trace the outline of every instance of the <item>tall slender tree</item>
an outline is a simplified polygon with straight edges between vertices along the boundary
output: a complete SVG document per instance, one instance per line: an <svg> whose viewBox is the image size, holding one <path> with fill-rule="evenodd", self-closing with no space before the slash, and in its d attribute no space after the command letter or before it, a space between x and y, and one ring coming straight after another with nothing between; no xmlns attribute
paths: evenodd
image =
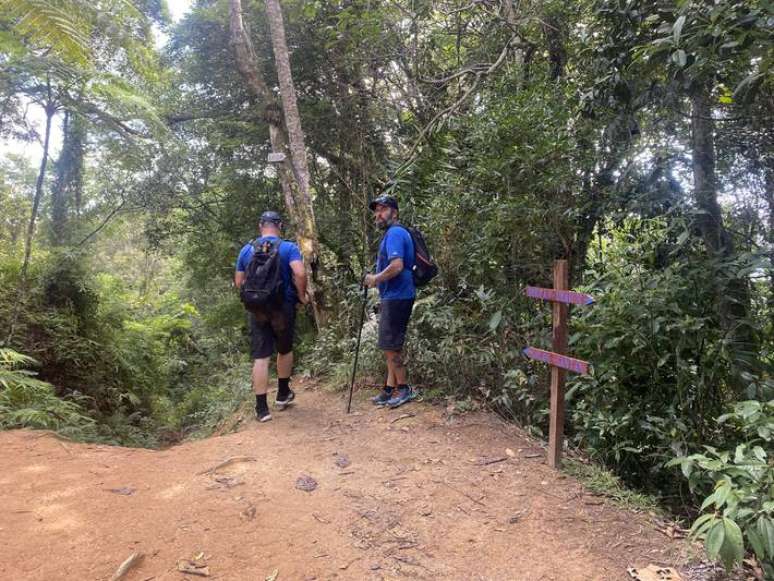
<svg viewBox="0 0 774 581"><path fill-rule="evenodd" d="M282 106L275 100L259 70L255 53L243 20L241 0L230 0L230 38L235 54L237 67L248 89L263 104L264 118L268 124L272 151L278 161L278 171L287 209L298 229L298 241L305 258L305 263L309 280L309 291L316 324L320 328L324 326L327 318L323 304L322 286L319 275L319 244L309 184L310 182L303 136L290 69L289 57L281 12L278 4L271 6L267 5L282 98Z"/></svg>

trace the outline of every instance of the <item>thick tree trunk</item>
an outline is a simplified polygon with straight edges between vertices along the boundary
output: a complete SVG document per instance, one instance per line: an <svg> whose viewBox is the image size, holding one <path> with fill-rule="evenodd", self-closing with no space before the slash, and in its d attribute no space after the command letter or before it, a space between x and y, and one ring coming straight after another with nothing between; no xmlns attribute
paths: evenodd
<svg viewBox="0 0 774 581"><path fill-rule="evenodd" d="M247 86L248 90L260 100L264 108L264 117L269 126L272 152L284 154L284 160L278 164L278 172L287 210L297 227L297 238L304 257L309 282L308 289L311 299L316 324L319 330L326 322L321 285L318 278L319 246L309 186L309 176L303 140L294 92L292 105L296 117L286 129L282 113L259 71L256 56L243 22L241 0L230 0L230 41L234 49L237 67ZM285 45L286 73L290 73L287 49ZM280 43L285 44L283 25ZM276 56L278 72L281 58ZM284 73L280 73L280 83L283 84L282 77ZM283 91L283 104L287 102ZM276 36L272 26L272 37ZM303 159L299 166L298 157Z"/></svg>
<svg viewBox="0 0 774 581"><path fill-rule="evenodd" d="M732 258L734 254L733 240L725 227L721 209L717 199L714 123L712 116L710 89L706 84L696 87L691 94L692 159L695 203L700 211L697 217L697 224L709 255L719 261ZM750 305L749 281L745 278L732 277L721 271L716 289L718 314L721 324L735 351L740 370L750 370L754 368L757 357L755 335L749 321ZM744 386L739 377L737 390Z"/></svg>
<svg viewBox="0 0 774 581"><path fill-rule="evenodd" d="M27 274L29 267L37 217L43 195L43 191L48 161L48 154L52 121L57 109L55 105L49 101L44 108L46 117L42 158L36 182L35 193L26 235L24 253L17 289L17 297L5 341L6 345L10 345L14 335L27 285Z"/></svg>
<svg viewBox="0 0 774 581"><path fill-rule="evenodd" d="M733 251L732 242L724 227L721 209L717 199L717 186L715 172L714 125L711 117L710 98L706 86L695 90L692 95L692 114L691 118L692 134L692 156L695 202L702 212L697 219L699 228L706 247L712 255L730 255Z"/></svg>

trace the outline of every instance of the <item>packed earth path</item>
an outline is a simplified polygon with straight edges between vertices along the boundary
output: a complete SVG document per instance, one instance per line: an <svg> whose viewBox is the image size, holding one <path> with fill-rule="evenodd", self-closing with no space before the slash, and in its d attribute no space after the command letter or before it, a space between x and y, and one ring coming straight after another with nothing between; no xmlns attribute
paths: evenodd
<svg viewBox="0 0 774 581"><path fill-rule="evenodd" d="M244 417L237 431L159 451L73 443L46 433L23 430L0 433L0 494L3 516L0 522L0 578L25 581L110 580L128 556L141 556L121 578L129 581L231 580L361 580L414 579L568 581L629 579L627 567L654 564L680 566L691 552L685 541L673 540L658 531L654 516L616 508L607 499L589 494L576 480L546 467L542 445L490 413L450 414L443 408L415 402L395 410L375 409L363 396L356 398L352 415L344 414L345 401L311 382L295 384L298 402L263 425Z"/></svg>

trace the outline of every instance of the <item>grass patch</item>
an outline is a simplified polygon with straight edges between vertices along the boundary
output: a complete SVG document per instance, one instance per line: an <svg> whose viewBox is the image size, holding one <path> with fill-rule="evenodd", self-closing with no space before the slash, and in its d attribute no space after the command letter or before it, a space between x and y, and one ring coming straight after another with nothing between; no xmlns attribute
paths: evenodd
<svg viewBox="0 0 774 581"><path fill-rule="evenodd" d="M629 489L621 481L614 473L601 466L591 463L586 463L572 459L565 459L563 463L564 472L575 478L593 493L612 500L615 504L623 508L648 512L663 516L663 512L656 497Z"/></svg>

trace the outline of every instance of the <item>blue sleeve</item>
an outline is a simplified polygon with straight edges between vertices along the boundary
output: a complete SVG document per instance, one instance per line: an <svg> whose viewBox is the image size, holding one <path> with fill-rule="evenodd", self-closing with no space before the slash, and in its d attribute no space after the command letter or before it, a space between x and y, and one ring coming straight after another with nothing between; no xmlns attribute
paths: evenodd
<svg viewBox="0 0 774 581"><path fill-rule="evenodd" d="M245 272L246 269L252 254L252 245L248 243L243 247L241 251L236 262L236 272Z"/></svg>
<svg viewBox="0 0 774 581"><path fill-rule="evenodd" d="M390 262L395 259L400 258L405 262L408 257L408 251L410 238L408 232L403 228L399 228L393 227L388 230L385 241L385 252L387 257L387 261Z"/></svg>
<svg viewBox="0 0 774 581"><path fill-rule="evenodd" d="M295 261L299 261L303 262L303 258L301 253L297 245L293 243L289 243L288 258L288 263L291 263Z"/></svg>

